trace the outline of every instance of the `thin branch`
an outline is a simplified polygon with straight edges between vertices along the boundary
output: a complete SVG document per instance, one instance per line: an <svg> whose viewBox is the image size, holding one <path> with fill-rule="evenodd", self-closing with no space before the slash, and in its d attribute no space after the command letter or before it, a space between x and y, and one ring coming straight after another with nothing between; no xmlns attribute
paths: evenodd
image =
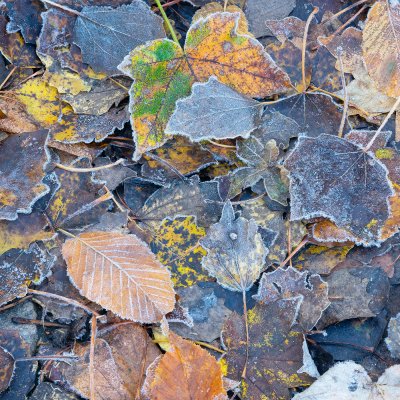
<svg viewBox="0 0 400 400"><path fill-rule="evenodd" d="M0 312L4 311L5 310L12 308L19 304L28 300L32 298L32 296L26 296L10 304L8 304L4 306L0 307Z"/></svg>
<svg viewBox="0 0 400 400"><path fill-rule="evenodd" d="M306 236L297 246L293 251L293 252L289 253L288 257L279 265L279 269L280 268L286 265L286 263L290 261L308 242L308 237ZM289 251L290 252L290 248Z"/></svg>
<svg viewBox="0 0 400 400"><path fill-rule="evenodd" d="M59 355L61 356L55 355L45 355L41 356L36 356L21 358L16 358L15 360L16 362L31 361L60 361L71 360L75 360L79 359L79 356L73 355L64 355L66 356Z"/></svg>
<svg viewBox="0 0 400 400"><path fill-rule="evenodd" d="M7 76L0 85L0 91L4 86L14 73L16 71L17 67L15 65L13 68Z"/></svg>
<svg viewBox="0 0 400 400"><path fill-rule="evenodd" d="M335 14L333 15L328 19L321 23L324 24L338 17L343 14L360 5L370 0L360 0L355 3L341 10Z"/></svg>
<svg viewBox="0 0 400 400"><path fill-rule="evenodd" d="M344 72L344 69L342 59L340 54L338 54L338 58L340 66L340 70L342 83L344 98L343 112L341 121L338 134L338 137L342 138L343 136L343 132L347 115L349 100L346 83Z"/></svg>
<svg viewBox="0 0 400 400"><path fill-rule="evenodd" d="M93 315L91 319L91 333L90 344L89 367L89 374L90 396L90 400L95 400L96 396L95 395L95 382L94 367L95 345L97 330L97 319L95 315Z"/></svg>
<svg viewBox="0 0 400 400"><path fill-rule="evenodd" d="M122 159L120 159L115 162L110 164L109 164L97 167L83 168L79 168L63 165L58 163L54 163L54 165L58 168L71 172L83 173L97 171L114 167L124 162L126 160Z"/></svg>
<svg viewBox="0 0 400 400"><path fill-rule="evenodd" d="M212 140L208 140L208 142L216 146L224 148L236 149L236 146L231 145L227 145L216 142Z"/></svg>
<svg viewBox="0 0 400 400"><path fill-rule="evenodd" d="M160 2L160 0L155 0L156 5L157 5L164 20L170 32L172 38L175 43L180 47L181 47L178 39L170 21L167 16Z"/></svg>

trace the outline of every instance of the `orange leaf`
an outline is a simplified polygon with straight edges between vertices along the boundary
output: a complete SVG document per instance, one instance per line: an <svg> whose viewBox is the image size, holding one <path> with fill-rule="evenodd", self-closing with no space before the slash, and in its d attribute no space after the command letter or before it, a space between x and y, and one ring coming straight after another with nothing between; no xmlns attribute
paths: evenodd
<svg viewBox="0 0 400 400"><path fill-rule="evenodd" d="M87 232L67 241L63 246L62 252L68 266L68 272L72 281L84 296L124 318L144 323L158 322L163 316L174 309L175 295L169 272L155 257L145 243L133 235L123 234L115 232Z"/></svg>

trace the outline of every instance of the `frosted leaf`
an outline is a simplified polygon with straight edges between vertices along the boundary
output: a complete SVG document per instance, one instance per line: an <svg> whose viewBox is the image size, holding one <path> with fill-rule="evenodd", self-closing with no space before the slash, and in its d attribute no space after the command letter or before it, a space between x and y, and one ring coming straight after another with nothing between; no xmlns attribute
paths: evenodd
<svg viewBox="0 0 400 400"><path fill-rule="evenodd" d="M400 358L400 313L399 313L395 316L397 317L392 317L389 322L388 329L388 335L386 339L385 338L385 342L393 358Z"/></svg>
<svg viewBox="0 0 400 400"><path fill-rule="evenodd" d="M272 272L263 274L260 281L257 295L253 296L257 301L264 303L274 302L280 299L284 299L301 296L302 300L298 318L298 322L305 331L310 330L314 327L320 318L324 310L329 306L330 302L328 299L328 285L321 278L318 274L310 274L306 271L300 272L291 267L286 270L279 268Z"/></svg>
<svg viewBox="0 0 400 400"><path fill-rule="evenodd" d="M177 101L175 110L168 123L165 132L166 134L187 136L194 141L200 141L206 139L219 139L234 138L239 136L247 138L256 127L259 121L262 107L259 102L243 95L230 87L219 82L217 78L213 76L205 83L193 83L191 96Z"/></svg>
<svg viewBox="0 0 400 400"><path fill-rule="evenodd" d="M219 284L230 290L243 292L248 290L258 278L263 269L265 258L269 250L265 248L260 234L258 232L258 226L254 220L248 220L242 217L235 219L235 214L231 203L227 202L224 206L221 218L219 222L211 226L205 238L200 240L200 244L207 250L207 254L202 260L202 265L212 276L216 277Z"/></svg>
<svg viewBox="0 0 400 400"><path fill-rule="evenodd" d="M300 137L296 147L286 160L285 166L289 171L291 202L291 220L309 219L316 217L324 217L330 219L339 227L347 229L367 244L379 242L380 231L390 214L388 199L393 193L388 177L387 169L373 155L347 140L322 133L318 138Z"/></svg>
<svg viewBox="0 0 400 400"><path fill-rule="evenodd" d="M131 4L127 5L123 5L117 8L92 6L85 7L80 11L80 15L76 21L73 34L74 42L81 48L83 62L87 63L97 72L103 72L112 75L119 75L120 72L117 67L128 53L137 46L154 39L165 37L162 19L151 11L147 4L140 0L133 0Z"/></svg>

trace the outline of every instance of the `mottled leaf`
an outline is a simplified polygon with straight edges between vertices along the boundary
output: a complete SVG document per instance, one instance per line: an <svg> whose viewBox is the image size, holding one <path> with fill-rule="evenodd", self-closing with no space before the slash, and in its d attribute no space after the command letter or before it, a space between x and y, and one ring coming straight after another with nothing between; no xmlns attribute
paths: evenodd
<svg viewBox="0 0 400 400"><path fill-rule="evenodd" d="M291 216L292 220L309 219L315 217L323 217L328 218L338 226L349 230L366 243L375 243L379 241L380 231L390 214L388 203L388 198L393 194L392 189L387 177L387 169L372 154L345 139L323 134L316 138L301 137L295 149L286 160L285 165L289 171L291 198Z"/></svg>
<svg viewBox="0 0 400 400"><path fill-rule="evenodd" d="M13 376L15 365L15 361L13 357L7 350L0 346L0 393L4 392L8 387L10 383Z"/></svg>
<svg viewBox="0 0 400 400"><path fill-rule="evenodd" d="M400 313L394 317L390 318L390 320L388 326L388 335L386 339L385 340L386 345L388 348L390 352L392 357L397 359L400 358Z"/></svg>
<svg viewBox="0 0 400 400"><path fill-rule="evenodd" d="M221 366L217 362L214 357L197 345L191 342L187 341L172 333L169 336L170 347L166 354L156 361L148 368L146 380L143 387L142 392L146 398L150 399L169 400L174 400L178 399L185 400L223 400L227 399L226 393L223 387L222 374Z"/></svg>
<svg viewBox="0 0 400 400"><path fill-rule="evenodd" d="M175 298L170 275L167 269L158 262L145 243L140 240L136 236L112 232L87 232L67 241L63 246L63 256L67 263L69 276L84 296L110 310L124 318L145 323L156 322L174 308Z"/></svg>
<svg viewBox="0 0 400 400"><path fill-rule="evenodd" d="M250 134L258 125L262 107L260 103L237 92L230 87L219 82L213 75L206 83L193 83L191 96L177 101L175 110L168 122L165 131L166 134L188 136L192 141L197 142L206 139L221 139L234 138L240 136L248 139Z"/></svg>

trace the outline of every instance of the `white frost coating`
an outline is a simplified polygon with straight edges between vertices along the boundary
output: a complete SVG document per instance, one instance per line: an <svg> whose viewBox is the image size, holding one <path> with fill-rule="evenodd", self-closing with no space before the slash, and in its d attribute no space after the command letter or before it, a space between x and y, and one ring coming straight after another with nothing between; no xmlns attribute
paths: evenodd
<svg viewBox="0 0 400 400"><path fill-rule="evenodd" d="M305 339L304 339L302 348L303 350L303 366L296 372L301 373L306 373L310 376L315 378L319 378L320 374L311 356Z"/></svg>
<svg viewBox="0 0 400 400"><path fill-rule="evenodd" d="M223 139L240 137L248 138L251 132L256 128L261 116L262 107L259 102L243 95L226 85L219 82L215 76L211 76L206 83L194 83L192 87L192 92L190 96L177 101L175 110L169 121L165 130L165 134L176 135L181 135L189 137L192 141L197 142L207 139Z"/></svg>
<svg viewBox="0 0 400 400"><path fill-rule="evenodd" d="M392 317L389 322L388 329L388 335L386 339L385 338L385 342L393 358L400 358L400 313L399 313L395 316L397 317Z"/></svg>

